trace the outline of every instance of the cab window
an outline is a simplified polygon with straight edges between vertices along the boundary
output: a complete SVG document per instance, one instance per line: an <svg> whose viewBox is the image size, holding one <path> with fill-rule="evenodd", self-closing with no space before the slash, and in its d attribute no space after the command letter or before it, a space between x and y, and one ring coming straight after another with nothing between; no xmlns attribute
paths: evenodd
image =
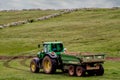
<svg viewBox="0 0 120 80"><path fill-rule="evenodd" d="M63 44L59 43L60 44L52 44L51 46L51 50L55 52L59 52L63 51Z"/></svg>

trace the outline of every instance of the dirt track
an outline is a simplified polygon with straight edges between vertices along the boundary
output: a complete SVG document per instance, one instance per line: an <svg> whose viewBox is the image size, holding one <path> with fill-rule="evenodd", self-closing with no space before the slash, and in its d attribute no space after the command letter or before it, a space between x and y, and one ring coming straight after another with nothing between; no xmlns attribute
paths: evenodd
<svg viewBox="0 0 120 80"><path fill-rule="evenodd" d="M15 59L27 59L35 57L36 56L0 56L0 60L4 60ZM120 57L106 57L106 60L119 61L120 61Z"/></svg>
<svg viewBox="0 0 120 80"><path fill-rule="evenodd" d="M0 56L0 60L4 60L13 59L23 59L32 58L36 56Z"/></svg>

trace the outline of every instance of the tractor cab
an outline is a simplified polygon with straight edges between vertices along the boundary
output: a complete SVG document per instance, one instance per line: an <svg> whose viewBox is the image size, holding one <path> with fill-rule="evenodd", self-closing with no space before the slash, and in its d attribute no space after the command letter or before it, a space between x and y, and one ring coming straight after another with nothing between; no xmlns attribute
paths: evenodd
<svg viewBox="0 0 120 80"><path fill-rule="evenodd" d="M43 48L45 53L56 52L54 53L59 54L64 51L64 48L62 42L44 42L43 47L45 48Z"/></svg>
<svg viewBox="0 0 120 80"><path fill-rule="evenodd" d="M43 50L42 51L37 53L37 55L39 58L43 58L46 54L52 57L56 57L62 53L60 52L64 52L64 50L63 43L61 42L44 42L43 45ZM40 47L40 45L37 46Z"/></svg>

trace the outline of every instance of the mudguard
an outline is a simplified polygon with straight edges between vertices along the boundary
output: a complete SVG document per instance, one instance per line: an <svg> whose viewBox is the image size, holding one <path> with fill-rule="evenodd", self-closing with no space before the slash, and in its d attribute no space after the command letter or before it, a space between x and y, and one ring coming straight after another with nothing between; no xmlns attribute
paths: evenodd
<svg viewBox="0 0 120 80"><path fill-rule="evenodd" d="M49 56L49 57L54 59L58 57L57 56L56 54L53 55L50 53L45 54Z"/></svg>
<svg viewBox="0 0 120 80"><path fill-rule="evenodd" d="M40 69L40 62L39 64L40 60L40 59L36 57L37 58L33 58L33 59L36 63L38 68L39 67Z"/></svg>

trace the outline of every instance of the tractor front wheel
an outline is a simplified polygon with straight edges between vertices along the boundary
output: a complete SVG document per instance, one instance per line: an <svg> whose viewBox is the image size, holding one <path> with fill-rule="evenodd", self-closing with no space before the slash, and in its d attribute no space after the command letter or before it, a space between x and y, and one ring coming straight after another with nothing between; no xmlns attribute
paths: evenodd
<svg viewBox="0 0 120 80"><path fill-rule="evenodd" d="M43 70L44 72L48 74L55 73L56 70L56 66L57 64L55 59L51 59L49 56L45 56L42 62Z"/></svg>
<svg viewBox="0 0 120 80"><path fill-rule="evenodd" d="M33 59L30 64L30 68L31 72L36 73L40 72L39 71L39 67L38 63L40 63L36 61L38 60Z"/></svg>

